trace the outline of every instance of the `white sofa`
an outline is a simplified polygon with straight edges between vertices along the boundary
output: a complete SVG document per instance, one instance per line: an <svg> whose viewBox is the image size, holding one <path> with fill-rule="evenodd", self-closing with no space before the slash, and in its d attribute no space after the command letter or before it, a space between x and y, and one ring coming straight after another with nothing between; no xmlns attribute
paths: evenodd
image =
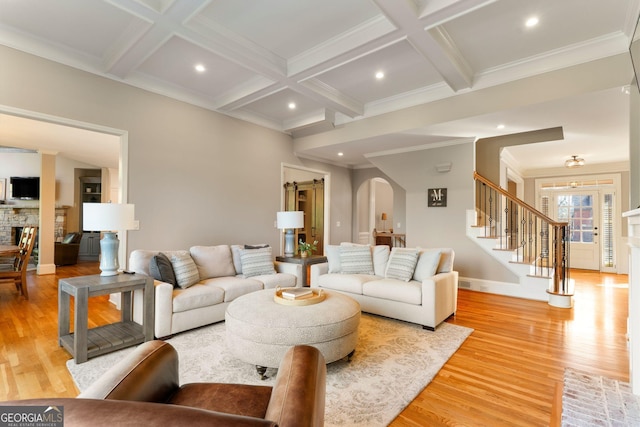
<svg viewBox="0 0 640 427"><path fill-rule="evenodd" d="M190 268L192 285L182 287L160 280L154 280L155 288L155 334L157 338L167 337L177 333L224 320L226 307L236 298L247 293L268 288L301 286L301 265L274 261L269 248L269 256L273 264L272 271L259 275L254 268L251 275L243 274L243 260L242 255L245 251L244 245L218 245L216 246L195 246L186 251L167 251L133 250L129 258L129 270L139 274L154 276L150 268L152 259L161 252L173 262L179 256L186 260ZM140 323L142 316L142 298L141 291L134 295L134 320ZM198 270L195 274L190 259Z"/></svg>
<svg viewBox="0 0 640 427"><path fill-rule="evenodd" d="M359 261L350 260L345 267L345 260L349 260L349 251L353 252L357 250L343 248L364 246L344 243L338 246L329 245L325 252L329 262L311 265L311 287L338 291L350 296L360 303L362 311L419 324L424 328L433 331L438 325L456 312L458 287L458 272L453 270L454 251L450 248L425 249L415 248L395 248L390 252L388 245L365 246L370 251L372 270L368 271L367 262L361 248ZM412 272L412 258L415 253L415 262Z"/></svg>

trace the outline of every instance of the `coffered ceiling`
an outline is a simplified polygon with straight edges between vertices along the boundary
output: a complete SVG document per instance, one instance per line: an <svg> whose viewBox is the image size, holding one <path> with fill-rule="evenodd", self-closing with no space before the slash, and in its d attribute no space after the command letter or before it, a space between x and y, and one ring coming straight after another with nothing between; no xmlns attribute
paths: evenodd
<svg viewBox="0 0 640 427"><path fill-rule="evenodd" d="M24 51L277 130L302 138L367 118L582 63L626 52L637 20L640 0L158 0L0 0L0 43ZM558 125L559 117L548 118L549 105L532 105L518 110L437 125L402 134L381 136L366 144L350 140L323 150L300 150L297 154L352 167L366 165L368 152L417 145L463 136L474 137L513 132L515 128L496 131L497 120L518 123L518 129L531 130ZM593 94L589 99L602 123L599 133L624 137L628 132L613 115L629 103L620 93ZM578 126L592 124L571 113L571 106L583 105L586 99L565 100L564 120L577 128L568 134L586 134ZM582 154L599 140L584 137L566 154ZM628 149L610 150L621 162ZM536 16L539 24L527 28L525 21ZM606 97L608 109L598 100L599 94ZM0 144L9 145L0 132Z"/></svg>

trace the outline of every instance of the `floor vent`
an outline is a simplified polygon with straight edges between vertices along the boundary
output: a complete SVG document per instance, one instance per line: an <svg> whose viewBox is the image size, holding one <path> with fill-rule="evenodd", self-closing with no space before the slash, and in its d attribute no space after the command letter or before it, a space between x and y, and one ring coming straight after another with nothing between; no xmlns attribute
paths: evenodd
<svg viewBox="0 0 640 427"><path fill-rule="evenodd" d="M471 283L468 281L459 281L458 286L459 288L463 288L470 289L471 287Z"/></svg>

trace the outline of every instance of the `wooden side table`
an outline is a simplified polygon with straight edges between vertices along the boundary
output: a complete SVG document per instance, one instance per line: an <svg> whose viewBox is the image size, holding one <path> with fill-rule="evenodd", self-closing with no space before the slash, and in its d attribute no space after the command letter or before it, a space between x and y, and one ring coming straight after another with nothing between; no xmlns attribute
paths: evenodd
<svg viewBox="0 0 640 427"><path fill-rule="evenodd" d="M276 256L276 261L283 262L302 264L302 286L308 286L307 275L307 266L309 265L327 262L327 257L320 255L312 255L305 257L301 257L300 255L296 255L291 257L281 256Z"/></svg>
<svg viewBox="0 0 640 427"><path fill-rule="evenodd" d="M59 345L63 347L73 356L77 364L84 363L90 358L154 339L154 286L152 277L135 274L120 274L115 276L103 276L97 275L83 276L59 280L58 293L58 324ZM88 329L88 301L89 297L109 294L122 292L121 315L121 321L116 323ZM133 290L143 289L143 324L141 325L132 320L132 306ZM70 333L70 296L74 296L74 332Z"/></svg>

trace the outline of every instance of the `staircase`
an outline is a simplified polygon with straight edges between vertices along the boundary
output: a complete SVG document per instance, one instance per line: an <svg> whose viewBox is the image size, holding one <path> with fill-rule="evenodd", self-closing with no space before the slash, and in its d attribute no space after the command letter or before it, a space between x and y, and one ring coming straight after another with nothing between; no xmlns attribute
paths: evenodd
<svg viewBox="0 0 640 427"><path fill-rule="evenodd" d="M475 172L474 179L476 183L476 197L475 210L469 211L467 217L467 236L519 278L519 288L505 289L504 294L539 300L548 300L550 305L567 308L573 305L573 285L569 277L569 223L556 222L524 202Z"/></svg>

